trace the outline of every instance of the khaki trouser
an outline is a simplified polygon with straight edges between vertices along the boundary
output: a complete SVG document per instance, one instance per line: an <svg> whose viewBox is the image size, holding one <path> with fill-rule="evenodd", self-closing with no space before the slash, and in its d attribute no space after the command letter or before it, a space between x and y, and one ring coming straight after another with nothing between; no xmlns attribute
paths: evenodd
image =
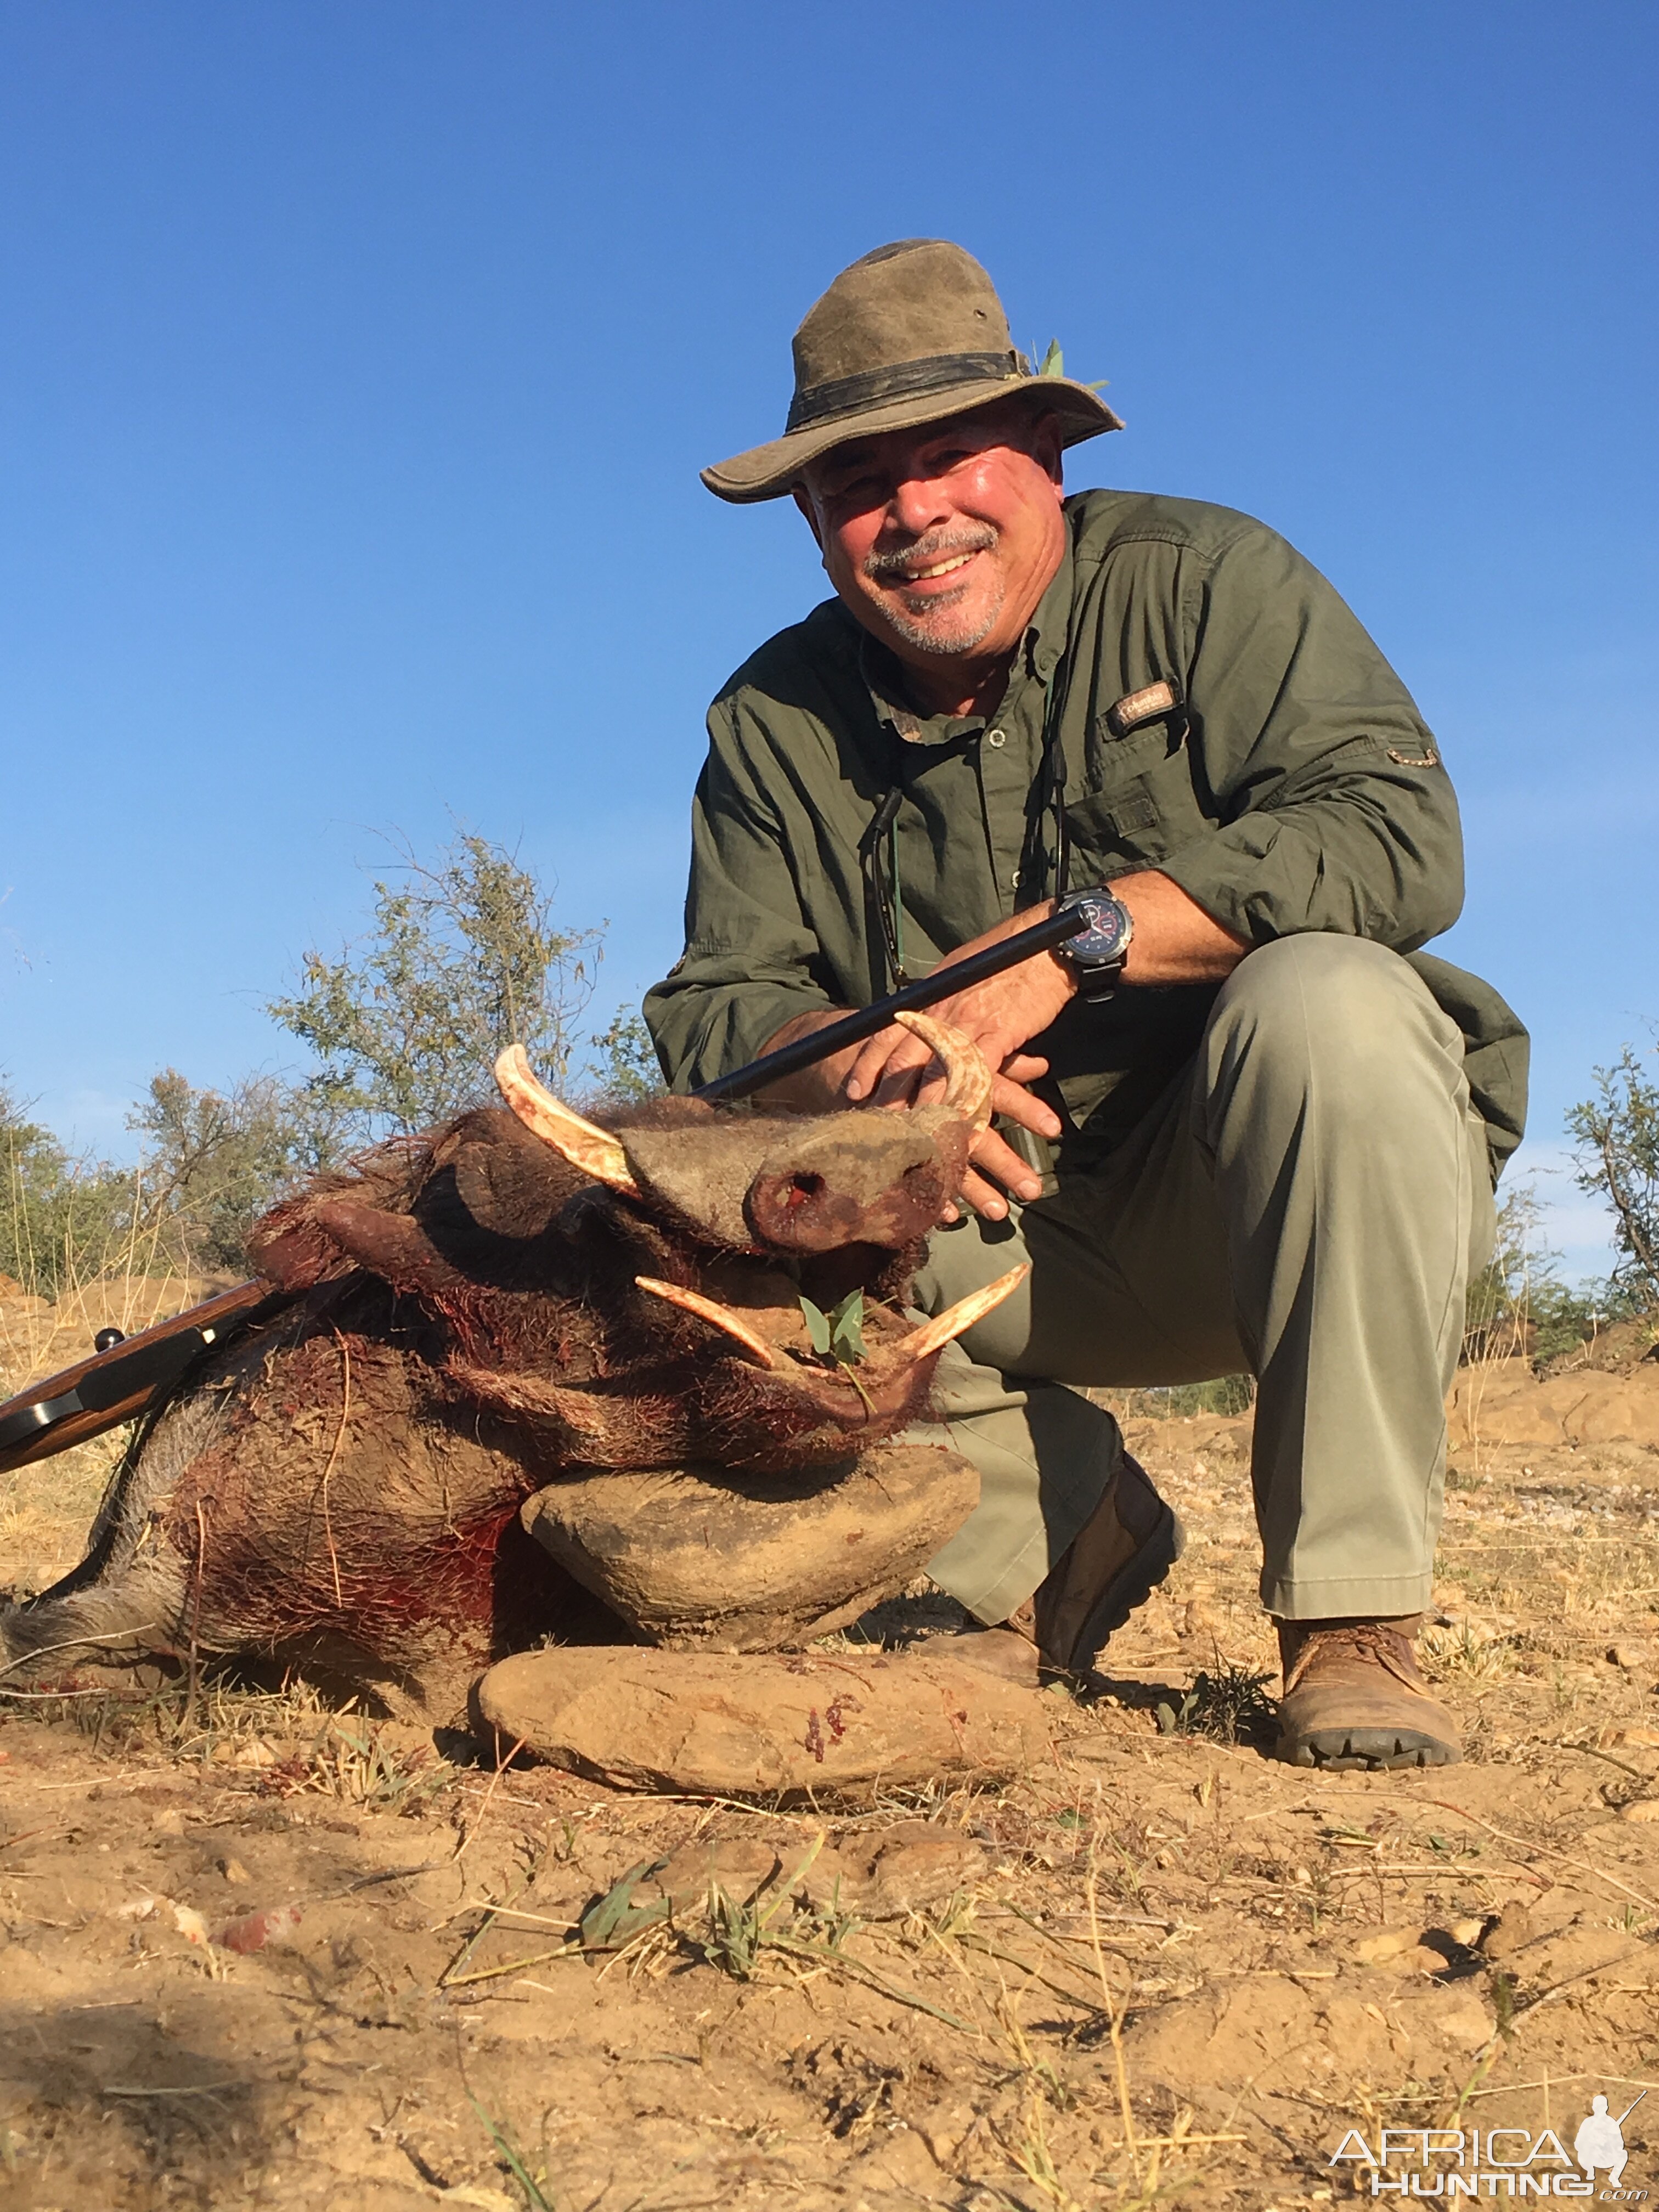
<svg viewBox="0 0 1659 2212"><path fill-rule="evenodd" d="M1491 1252L1495 1216L1483 1126L1468 1099L1461 1035L1405 961L1375 944L1309 933L1276 941L1250 953L1220 991L1194 1062L1103 1167L993 1224L970 1219L934 1232L916 1302L931 1314L1027 1258L1033 1270L1024 1286L941 1358L934 1399L944 1423L917 1432L946 1439L980 1468L981 1504L928 1565L932 1576L982 1621L1000 1620L1030 1594L1100 1502L1122 1446L1113 1418L1062 1385L1144 1385L1199 1380L1249 1370L1258 1380L1252 1480L1264 1557L1260 1594L1269 1613L1288 1619L1406 1615L1426 1606L1441 1510L1446 1437L1443 1403L1462 1344L1466 1279Z"/></svg>

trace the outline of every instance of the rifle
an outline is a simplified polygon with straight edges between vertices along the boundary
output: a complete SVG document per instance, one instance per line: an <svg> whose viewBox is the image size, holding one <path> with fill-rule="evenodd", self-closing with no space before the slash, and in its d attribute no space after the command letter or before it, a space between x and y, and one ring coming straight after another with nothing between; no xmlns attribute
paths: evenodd
<svg viewBox="0 0 1659 2212"><path fill-rule="evenodd" d="M989 947L937 968L927 975L790 1045L763 1055L736 1070L696 1088L690 1095L715 1103L741 1099L877 1033L899 1012L920 1010L999 974L1088 928L1087 916L1075 910L1062 909Z"/></svg>
<svg viewBox="0 0 1659 2212"><path fill-rule="evenodd" d="M145 1412L180 1380L194 1362L240 1328L293 1303L292 1296L265 1282L252 1279L131 1336L100 1330L94 1354L27 1388L0 1406L0 1472L9 1471L64 1449Z"/></svg>

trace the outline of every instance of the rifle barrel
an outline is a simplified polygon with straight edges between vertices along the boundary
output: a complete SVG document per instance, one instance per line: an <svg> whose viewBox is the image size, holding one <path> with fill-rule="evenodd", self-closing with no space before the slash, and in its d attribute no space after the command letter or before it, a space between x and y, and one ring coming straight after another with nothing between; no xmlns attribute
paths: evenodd
<svg viewBox="0 0 1659 2212"><path fill-rule="evenodd" d="M742 1099L878 1032L900 1012L918 1011L999 974L1086 929L1087 917L1075 911L1055 913L990 947L938 967L927 976L791 1044L762 1056L694 1090L692 1096L717 1103Z"/></svg>

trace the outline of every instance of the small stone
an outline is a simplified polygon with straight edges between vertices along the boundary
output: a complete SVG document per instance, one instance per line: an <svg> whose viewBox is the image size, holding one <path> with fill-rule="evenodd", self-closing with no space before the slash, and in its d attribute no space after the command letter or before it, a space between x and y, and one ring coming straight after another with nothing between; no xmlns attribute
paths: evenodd
<svg viewBox="0 0 1659 2212"><path fill-rule="evenodd" d="M218 1861L219 1870L226 1881L234 1885L246 1885L251 1879L248 1871L240 1860L232 1856Z"/></svg>
<svg viewBox="0 0 1659 2212"><path fill-rule="evenodd" d="M1496 2023L1474 1990L1467 1985L1451 1993L1449 2002L1442 2000L1434 2023L1442 2036L1465 2051L1474 2051L1491 2038Z"/></svg>
<svg viewBox="0 0 1659 2212"><path fill-rule="evenodd" d="M1629 1803L1623 1808L1620 1817L1626 1821L1639 1823L1650 1823L1659 1821L1659 1799L1644 1799Z"/></svg>
<svg viewBox="0 0 1659 2212"><path fill-rule="evenodd" d="M290 1942L302 1918L298 1906L285 1905L252 1912L228 1924L217 1937L218 1946L237 1954L249 1954L269 1946Z"/></svg>
<svg viewBox="0 0 1659 2212"><path fill-rule="evenodd" d="M872 1920L896 1918L945 1903L985 1876L990 1863L982 1847L969 1836L925 1821L911 1821L843 1843L837 1850L824 1852L807 1870L799 1885L816 1905Z"/></svg>
<svg viewBox="0 0 1659 2212"><path fill-rule="evenodd" d="M1634 1723L1618 1726L1610 1726L1601 1730L1597 1740L1600 1748L1609 1748L1624 1746L1642 1748L1659 1748L1659 1729L1646 1724Z"/></svg>
<svg viewBox="0 0 1659 2212"><path fill-rule="evenodd" d="M1483 1917L1465 1917L1451 1923L1448 1932L1456 1942L1467 1949L1472 1949L1477 1947L1486 1923Z"/></svg>
<svg viewBox="0 0 1659 2212"><path fill-rule="evenodd" d="M854 2183L868 2182L878 2187L888 2201L917 2201L924 2191L931 2197L937 2181L934 2160L923 2136L902 2124L884 2138L878 2137L858 2159L852 2170ZM854 2195L854 2205L868 2202L862 2195Z"/></svg>
<svg viewBox="0 0 1659 2212"><path fill-rule="evenodd" d="M1498 1914L1488 1918L1477 1946L1484 1956L1491 1960L1500 1960L1519 1950L1533 1939L1534 1929L1527 1905L1513 1899Z"/></svg>
<svg viewBox="0 0 1659 2212"><path fill-rule="evenodd" d="M276 1754L271 1747L261 1739L253 1738L244 1741L229 1741L216 1745L210 1755L211 1762L240 1771L262 1771L276 1763Z"/></svg>
<svg viewBox="0 0 1659 2212"><path fill-rule="evenodd" d="M975 2116L970 2106L958 2104L929 2115L919 2130L930 2153L940 2166L948 2169L975 2124Z"/></svg>
<svg viewBox="0 0 1659 2212"><path fill-rule="evenodd" d="M1373 1964L1396 1957L1418 1945L1419 1931L1414 1929L1384 1929L1361 1940L1353 1946L1352 1955L1358 1963Z"/></svg>
<svg viewBox="0 0 1659 2212"><path fill-rule="evenodd" d="M191 1945L205 1948L209 1942L206 1926L202 1916L193 1908L174 1900L168 1900L177 1931Z"/></svg>

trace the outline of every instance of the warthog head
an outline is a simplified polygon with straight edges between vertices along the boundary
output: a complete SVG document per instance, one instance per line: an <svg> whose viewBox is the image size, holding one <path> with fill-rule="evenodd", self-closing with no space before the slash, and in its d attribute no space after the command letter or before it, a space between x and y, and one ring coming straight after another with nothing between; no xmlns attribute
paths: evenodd
<svg viewBox="0 0 1659 2212"><path fill-rule="evenodd" d="M284 1286L302 1290L359 1269L379 1277L442 1328L442 1373L455 1396L530 1423L570 1467L653 1468L702 1460L757 1472L788 1472L838 1459L902 1427L923 1408L939 1350L1012 1291L1022 1270L919 1328L899 1311L924 1238L958 1190L970 1146L989 1116L990 1076L975 1049L943 1024L908 1016L946 1071L939 1103L898 1114L853 1109L817 1115L769 1114L671 1097L596 1124L577 1115L540 1085L519 1048L503 1054L495 1074L509 1111L485 1109L370 1158L356 1177L322 1182L258 1224L249 1249L260 1270ZM825 1310L855 1289L865 1293L862 1357L831 1361L813 1351L802 1299Z"/></svg>

